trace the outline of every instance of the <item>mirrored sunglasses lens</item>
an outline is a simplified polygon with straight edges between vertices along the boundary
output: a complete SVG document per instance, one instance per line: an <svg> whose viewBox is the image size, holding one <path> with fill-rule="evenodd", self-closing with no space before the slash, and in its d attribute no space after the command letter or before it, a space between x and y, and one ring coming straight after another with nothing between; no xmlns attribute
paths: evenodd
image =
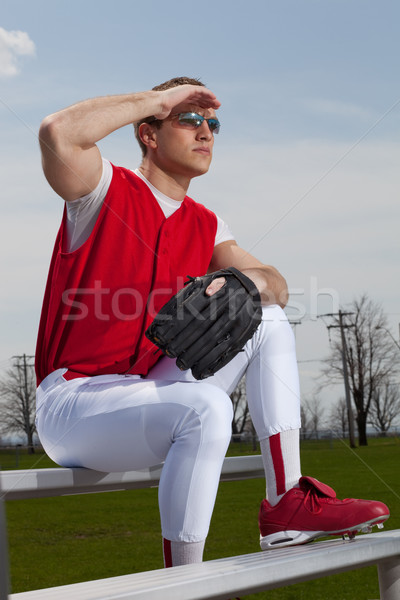
<svg viewBox="0 0 400 600"><path fill-rule="evenodd" d="M179 122L188 125L195 127L199 127L204 119L199 115L195 113L182 113L180 114L179 115Z"/></svg>
<svg viewBox="0 0 400 600"><path fill-rule="evenodd" d="M206 118L196 113L179 113L179 122L183 124L188 125L195 128L200 127L205 119ZM216 134L219 133L220 127L220 122L215 118L206 119L209 127L212 132Z"/></svg>
<svg viewBox="0 0 400 600"><path fill-rule="evenodd" d="M220 122L216 119L210 118L212 119L208 119L209 128L213 133L218 134L220 129Z"/></svg>

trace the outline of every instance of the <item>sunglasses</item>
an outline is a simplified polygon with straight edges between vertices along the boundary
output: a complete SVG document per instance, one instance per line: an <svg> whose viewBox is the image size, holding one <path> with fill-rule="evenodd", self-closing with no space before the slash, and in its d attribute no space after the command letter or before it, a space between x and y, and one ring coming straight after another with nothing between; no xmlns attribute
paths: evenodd
<svg viewBox="0 0 400 600"><path fill-rule="evenodd" d="M204 121L207 121L210 131L214 134L218 134L220 129L220 121L216 118L207 118L194 112L185 112L169 116L172 119L178 119L178 121L181 125L186 126L190 128L195 129L201 126ZM159 120L153 117L146 122L150 123Z"/></svg>
<svg viewBox="0 0 400 600"><path fill-rule="evenodd" d="M186 112L171 116L173 118L178 118L179 124L186 125L194 129L200 127L204 121L206 121L212 133L218 134L220 129L220 121L216 118L207 118L194 112Z"/></svg>

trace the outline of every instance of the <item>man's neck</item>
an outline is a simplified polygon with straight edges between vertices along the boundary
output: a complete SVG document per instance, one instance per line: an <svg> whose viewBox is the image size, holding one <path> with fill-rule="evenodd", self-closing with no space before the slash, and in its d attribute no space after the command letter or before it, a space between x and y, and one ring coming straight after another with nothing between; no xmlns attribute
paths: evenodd
<svg viewBox="0 0 400 600"><path fill-rule="evenodd" d="M139 167L139 170L146 179L157 189L168 197L178 201L183 201L186 195L190 180L187 176L182 176L175 174L170 174L160 169L153 163L144 160Z"/></svg>

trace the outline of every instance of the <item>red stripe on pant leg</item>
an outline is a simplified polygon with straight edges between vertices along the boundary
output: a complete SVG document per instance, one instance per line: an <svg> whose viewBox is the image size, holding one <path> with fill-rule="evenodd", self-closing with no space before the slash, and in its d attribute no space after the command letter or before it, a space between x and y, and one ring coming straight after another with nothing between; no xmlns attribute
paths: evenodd
<svg viewBox="0 0 400 600"><path fill-rule="evenodd" d="M270 449L272 458L276 481L276 491L277 495L281 495L286 492L285 479L285 473L284 464L281 446L280 434L275 434L269 438Z"/></svg>
<svg viewBox="0 0 400 600"><path fill-rule="evenodd" d="M164 562L164 566L167 568L172 567L172 559L171 546L171 542L163 537L163 546Z"/></svg>

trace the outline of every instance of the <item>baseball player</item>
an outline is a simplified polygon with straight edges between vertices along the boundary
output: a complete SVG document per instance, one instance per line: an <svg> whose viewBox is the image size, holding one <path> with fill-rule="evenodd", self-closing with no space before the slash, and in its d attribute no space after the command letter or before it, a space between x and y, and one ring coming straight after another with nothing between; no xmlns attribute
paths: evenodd
<svg viewBox="0 0 400 600"><path fill-rule="evenodd" d="M44 173L51 187L66 203L50 266L39 329L36 354L38 435L48 455L61 466L89 468L107 472L140 469L164 462L159 488L159 498L165 566L201 562L215 500L222 463L231 437L232 406L229 396L245 373L250 414L258 434L266 475L266 497L261 504L259 519L262 550L302 543L323 535L356 532L388 519L389 509L380 502L354 499L338 500L331 488L311 477L302 477L299 456L300 405L298 376L293 335L284 312L288 293L285 279L273 266L265 265L238 246L224 220L186 195L191 179L206 173L211 163L214 141L221 126L216 112L221 102L199 80L177 77L149 91L96 98L80 102L45 118L39 132ZM239 288L256 292L261 304L258 327L245 344L242 352L227 355L229 360L206 379L194 378L191 368L179 369L174 358L164 355L145 334L164 305L182 289L188 275L196 278L230 268L239 275ZM132 123L144 157L138 169L132 170L114 165L102 157L96 143L113 132ZM225 273L207 280L202 297L217 303L232 279ZM205 339L199 346L208 349Z"/></svg>

